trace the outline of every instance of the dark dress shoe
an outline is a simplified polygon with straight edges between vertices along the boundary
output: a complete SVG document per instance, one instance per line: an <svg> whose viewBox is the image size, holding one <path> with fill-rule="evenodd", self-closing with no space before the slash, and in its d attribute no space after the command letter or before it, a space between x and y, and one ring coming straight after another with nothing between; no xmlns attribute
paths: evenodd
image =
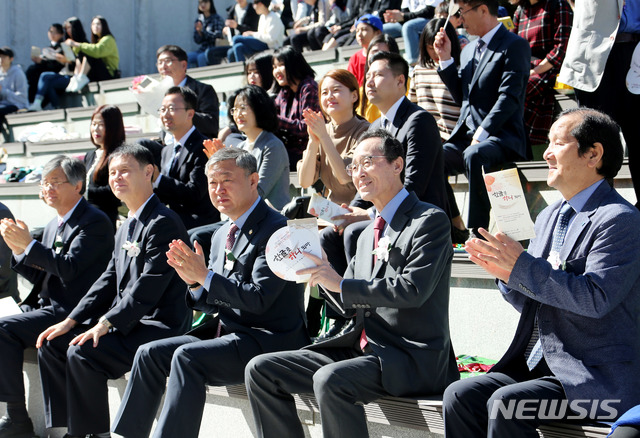
<svg viewBox="0 0 640 438"><path fill-rule="evenodd" d="M9 418L4 415L0 420L0 438L32 438L34 435L34 431L32 422L30 419L20 422L15 422Z"/></svg>

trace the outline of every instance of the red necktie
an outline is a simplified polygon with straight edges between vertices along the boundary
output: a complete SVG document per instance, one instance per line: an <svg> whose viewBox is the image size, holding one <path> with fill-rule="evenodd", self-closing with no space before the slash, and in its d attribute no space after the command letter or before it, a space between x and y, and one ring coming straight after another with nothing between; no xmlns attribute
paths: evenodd
<svg viewBox="0 0 640 438"><path fill-rule="evenodd" d="M383 232L386 222L379 214L374 221L374 249L376 249L379 241L382 236ZM361 334L359 346L363 351L368 343L368 342L364 328ZM375 266L377 260L377 256L374 254L373 262Z"/></svg>

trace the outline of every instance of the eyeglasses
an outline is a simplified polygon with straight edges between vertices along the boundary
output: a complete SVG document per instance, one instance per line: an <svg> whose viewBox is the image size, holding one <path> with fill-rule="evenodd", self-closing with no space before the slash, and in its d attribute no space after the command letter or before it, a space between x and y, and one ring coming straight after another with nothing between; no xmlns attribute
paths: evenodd
<svg viewBox="0 0 640 438"><path fill-rule="evenodd" d="M359 163L353 162L345 167L346 173L347 171L348 176L353 176L354 173L356 173L358 168L362 167L363 170L368 171L372 164L373 158L387 158L384 156L365 156Z"/></svg>
<svg viewBox="0 0 640 438"><path fill-rule="evenodd" d="M41 189L45 190L49 190L52 189L57 190L61 185L70 182L67 180L65 181L56 181L50 182L42 181L40 185Z"/></svg>
<svg viewBox="0 0 640 438"><path fill-rule="evenodd" d="M456 14L459 14L459 18L460 17L464 19L464 16L469 12L476 9L484 4L482 4L482 3L475 6L474 6L467 10L463 12L460 8ZM455 17L455 14L454 15Z"/></svg>
<svg viewBox="0 0 640 438"><path fill-rule="evenodd" d="M174 62L178 61L177 59L169 58L163 58L157 60L157 66L160 67L164 65L169 66L173 65Z"/></svg>
<svg viewBox="0 0 640 438"><path fill-rule="evenodd" d="M246 115L248 111L249 107L245 105L241 105L237 107L232 107L230 110L230 114L235 115L244 114Z"/></svg>
<svg viewBox="0 0 640 438"><path fill-rule="evenodd" d="M167 107L161 107L157 110L158 114L162 115L168 112L169 113L172 115L174 115L176 111L181 110L185 110L190 109L185 107L183 108L178 108L173 106L169 106Z"/></svg>

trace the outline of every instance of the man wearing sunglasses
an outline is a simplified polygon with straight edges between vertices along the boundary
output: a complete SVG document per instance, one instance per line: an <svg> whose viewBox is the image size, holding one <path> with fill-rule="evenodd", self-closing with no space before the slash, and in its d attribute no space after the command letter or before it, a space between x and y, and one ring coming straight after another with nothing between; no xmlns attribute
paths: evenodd
<svg viewBox="0 0 640 438"><path fill-rule="evenodd" d="M455 100L462 105L459 119L448 142L444 146L445 173L449 176L465 173L469 181L469 196L468 227L475 231L481 227L486 228L489 224L490 205L484 184L482 172L483 167L488 171L510 161L515 161L529 157L523 122L524 100L529 73L530 49L527 41L507 31L497 19L499 0L458 0L459 12L464 26L468 33L480 37L465 47L461 54L459 71L451 57L451 43L442 28L436 37L434 47L440 60L438 72Z"/></svg>

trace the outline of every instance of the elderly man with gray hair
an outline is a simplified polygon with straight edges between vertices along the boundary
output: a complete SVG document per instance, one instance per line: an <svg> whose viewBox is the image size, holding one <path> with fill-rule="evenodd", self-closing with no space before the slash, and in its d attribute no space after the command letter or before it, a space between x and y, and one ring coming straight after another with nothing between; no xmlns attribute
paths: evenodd
<svg viewBox="0 0 640 438"><path fill-rule="evenodd" d="M193 308L218 316L185 335L148 343L138 349L127 388L112 430L123 437L148 437L169 376L164 404L153 437L198 437L205 400L206 385L226 385L243 383L245 364L256 355L268 352L300 348L309 343L304 321L303 286L277 277L267 266L265 255L266 243L271 235L286 224L286 219L276 211L268 207L258 194L257 160L248 152L234 148L224 148L213 155L206 164L210 200L214 206L229 219L212 238L209 269L205 264L201 246L196 242L194 251L183 241L173 241L167 254L169 263L188 286L187 303Z"/></svg>
<svg viewBox="0 0 640 438"><path fill-rule="evenodd" d="M0 233L13 254L12 267L35 285L21 305L23 313L0 319L0 370L0 400L7 403L7 415L0 420L0 436L23 437L31 438L34 434L32 423L26 411L24 382L22 376L23 352L26 347L35 345L39 334L46 328L63 320L71 311L105 269L114 246L113 230L109 219L104 213L89 204L82 196L85 189L86 172L84 164L79 160L59 155L44 165L40 196L44 202L55 210L57 215L46 225L41 243L31 238L28 227L23 221L4 218L0 223Z"/></svg>

